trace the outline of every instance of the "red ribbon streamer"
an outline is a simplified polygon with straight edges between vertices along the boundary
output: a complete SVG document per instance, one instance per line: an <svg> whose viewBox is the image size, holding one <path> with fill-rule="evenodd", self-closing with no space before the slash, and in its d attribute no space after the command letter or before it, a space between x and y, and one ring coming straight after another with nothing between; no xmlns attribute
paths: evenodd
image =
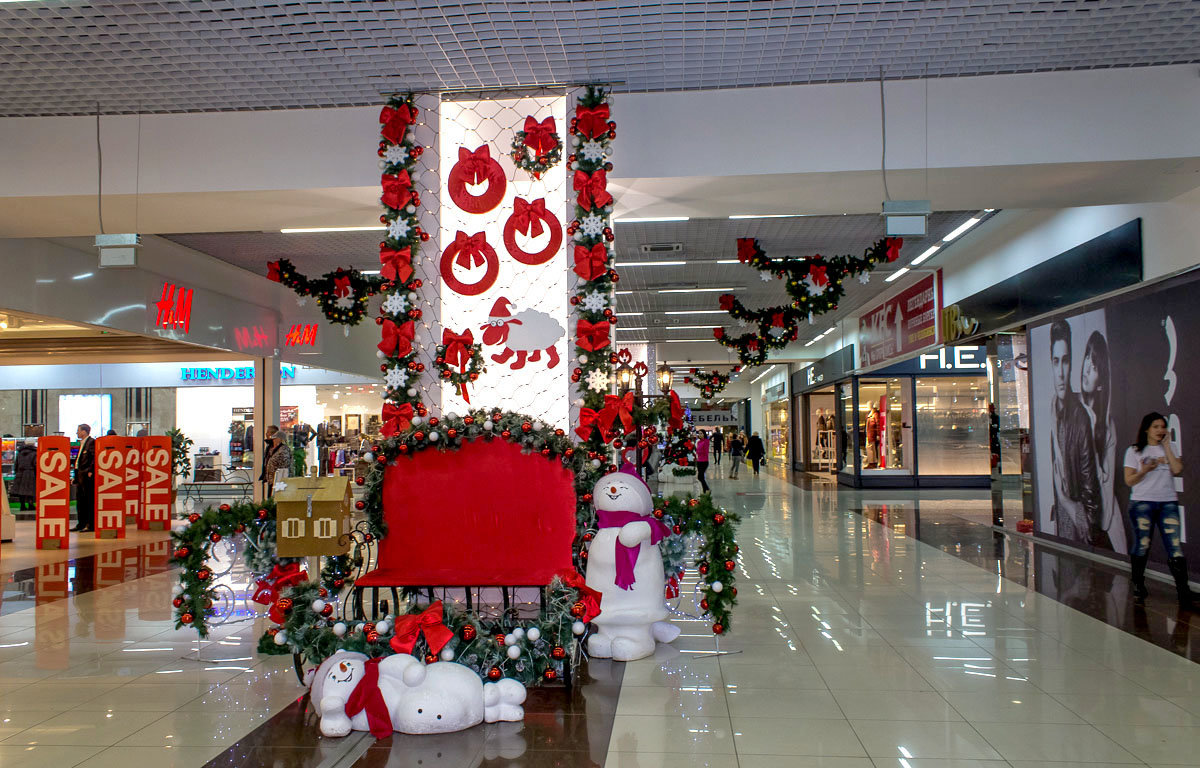
<svg viewBox="0 0 1200 768"><path fill-rule="evenodd" d="M556 143L554 136L555 130L555 122L553 116L547 118L540 123L533 116L527 116L524 123L525 145L534 151L536 157L540 159L555 147Z"/></svg>
<svg viewBox="0 0 1200 768"><path fill-rule="evenodd" d="M351 718L365 710L371 734L378 739L386 738L394 732L388 708L379 685L379 665L384 657L368 659L364 664L364 676L357 684L346 702L345 709L346 715Z"/></svg>
<svg viewBox="0 0 1200 768"><path fill-rule="evenodd" d="M554 575L563 581L567 586L576 590L579 600L584 605L584 613L577 618L586 623L599 615L602 597L602 593L589 587L583 577L574 570L562 569Z"/></svg>
<svg viewBox="0 0 1200 768"><path fill-rule="evenodd" d="M544 231L543 218L548 216L544 197L529 202L519 196L514 198L514 206L513 219L517 230L531 237L537 237Z"/></svg>
<svg viewBox="0 0 1200 768"><path fill-rule="evenodd" d="M578 107L576 111L576 127L579 132L591 139L606 134L609 130L608 122L610 114L610 110L608 104L602 104L594 107Z"/></svg>
<svg viewBox="0 0 1200 768"><path fill-rule="evenodd" d="M577 199L579 206L586 210L605 207L613 202L613 196L607 192L606 172L602 169L590 174L578 169L575 173L573 180L573 189L579 193Z"/></svg>
<svg viewBox="0 0 1200 768"><path fill-rule="evenodd" d="M411 404L407 403L397 406L389 402L384 404L382 411L383 424L380 431L385 437L389 437L398 432L408 429L411 425L411 420L414 412Z"/></svg>
<svg viewBox="0 0 1200 768"><path fill-rule="evenodd" d="M415 333L415 326L411 320L398 325L390 319L386 319L381 327L382 340L376 347L390 357L402 357L409 354L412 349L412 343Z"/></svg>
<svg viewBox="0 0 1200 768"><path fill-rule="evenodd" d="M608 346L610 342L609 335L610 323L606 321L600 321L596 323L592 323L581 317L577 322L577 345L588 351L595 351Z"/></svg>
<svg viewBox="0 0 1200 768"><path fill-rule="evenodd" d="M398 250L390 248L385 244L381 244L380 251L381 275L384 279L401 283L407 282L413 273L411 265L411 249L407 246Z"/></svg>
<svg viewBox="0 0 1200 768"><path fill-rule="evenodd" d="M585 246L576 245L574 251L574 258L575 262L574 271L581 278L585 280L594 280L603 275L607 270L608 253L605 244L597 243L589 249Z"/></svg>
<svg viewBox="0 0 1200 768"><path fill-rule="evenodd" d="M454 632L443 624L443 604L439 599L422 612L400 616L395 619L394 637L390 641L391 648L399 653L411 653L419 636L423 631L430 652L437 655L454 636Z"/></svg>
<svg viewBox="0 0 1200 768"><path fill-rule="evenodd" d="M381 135L393 144L401 144L408 127L414 120L415 116L413 111L406 103L396 108L385 106L381 111L379 121L383 126L381 130Z"/></svg>
<svg viewBox="0 0 1200 768"><path fill-rule="evenodd" d="M383 191L381 198L382 204L393 209L401 209L408 205L412 198L412 184L409 173L405 170L393 175L386 174L381 176L381 184Z"/></svg>

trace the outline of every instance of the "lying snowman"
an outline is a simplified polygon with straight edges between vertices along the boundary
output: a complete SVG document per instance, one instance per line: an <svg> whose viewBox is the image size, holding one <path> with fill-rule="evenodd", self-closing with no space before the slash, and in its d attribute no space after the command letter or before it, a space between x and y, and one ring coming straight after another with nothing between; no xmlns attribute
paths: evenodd
<svg viewBox="0 0 1200 768"><path fill-rule="evenodd" d="M625 462L620 471L604 475L593 488L593 496L598 518L598 530L588 551L586 584L602 594L599 614L593 619L598 631L588 639L588 653L595 657L629 661L651 656L657 642L670 643L678 637L681 629L665 621L668 615L665 603L665 575L658 543L670 530L653 516L654 501L650 491L629 462Z"/></svg>
<svg viewBox="0 0 1200 768"><path fill-rule="evenodd" d="M369 731L378 738L384 738L394 731L411 734L447 733L466 729L483 722L518 721L523 719L526 690L518 681L510 679L484 684L474 671L453 661L427 664L407 653L399 653L379 659L370 659L361 653L338 651L319 666L312 680L311 700L321 719L320 728L322 735L336 737L348 735L352 730Z"/></svg>

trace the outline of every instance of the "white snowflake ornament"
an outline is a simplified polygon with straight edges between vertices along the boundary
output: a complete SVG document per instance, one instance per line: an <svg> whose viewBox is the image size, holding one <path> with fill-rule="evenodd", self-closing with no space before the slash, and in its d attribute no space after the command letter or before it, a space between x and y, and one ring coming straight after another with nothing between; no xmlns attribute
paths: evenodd
<svg viewBox="0 0 1200 768"><path fill-rule="evenodd" d="M398 315L407 312L408 308L408 301L406 297L396 293L392 293L385 300L381 306L384 312L394 315Z"/></svg>
<svg viewBox="0 0 1200 768"><path fill-rule="evenodd" d="M580 220L580 227L579 231L586 237L599 237L603 232L606 225L604 217L593 213L584 216Z"/></svg>
<svg viewBox="0 0 1200 768"><path fill-rule="evenodd" d="M590 312L596 313L601 312L608 306L608 298L606 294L599 292L593 292L586 295L581 302L583 308Z"/></svg>
<svg viewBox="0 0 1200 768"><path fill-rule="evenodd" d="M809 275L802 281L811 295L820 295L824 293L829 286L829 282L822 284L817 284L813 277Z"/></svg>
<svg viewBox="0 0 1200 768"><path fill-rule="evenodd" d="M593 391L597 392L601 392L607 389L609 385L609 378L606 372L601 369L594 369L587 374L586 378L588 388Z"/></svg>
<svg viewBox="0 0 1200 768"><path fill-rule="evenodd" d="M583 141L579 146L578 154L583 159L590 162L598 162L603 160L605 156L605 149L603 144L598 141Z"/></svg>
<svg viewBox="0 0 1200 768"><path fill-rule="evenodd" d="M748 322L744 319L738 319L736 321L738 328L745 328L749 326Z"/></svg>
<svg viewBox="0 0 1200 768"><path fill-rule="evenodd" d="M389 388L397 389L406 386L408 379L408 373L406 369L399 366L394 366L389 368L385 375L385 380Z"/></svg>
<svg viewBox="0 0 1200 768"><path fill-rule="evenodd" d="M402 145L392 145L385 150L384 161L389 164L398 165L407 162L408 158L408 148Z"/></svg>
<svg viewBox="0 0 1200 768"><path fill-rule="evenodd" d="M763 271L760 275L760 279L764 282L769 282L775 277L771 274Z"/></svg>
<svg viewBox="0 0 1200 768"><path fill-rule="evenodd" d="M390 223L388 230L389 236L393 239L401 240L407 238L411 229L409 221L404 217L399 217Z"/></svg>
<svg viewBox="0 0 1200 768"><path fill-rule="evenodd" d="M858 281L863 285L868 285L870 278L870 274L867 272L862 272L857 277Z"/></svg>

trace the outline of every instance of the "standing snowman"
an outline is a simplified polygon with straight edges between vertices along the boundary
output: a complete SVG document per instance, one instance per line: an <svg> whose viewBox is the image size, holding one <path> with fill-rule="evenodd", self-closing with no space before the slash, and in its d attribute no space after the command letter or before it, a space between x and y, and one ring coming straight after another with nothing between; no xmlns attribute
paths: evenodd
<svg viewBox="0 0 1200 768"><path fill-rule="evenodd" d="M630 661L652 655L656 642L672 642L680 633L680 629L665 621L668 615L665 603L665 575L658 543L670 530L653 516L653 499L649 489L627 461L620 471L603 476L594 487L593 496L598 518L598 531L589 547L586 584L602 594L601 612L593 619L598 631L588 639L588 652L595 657Z"/></svg>

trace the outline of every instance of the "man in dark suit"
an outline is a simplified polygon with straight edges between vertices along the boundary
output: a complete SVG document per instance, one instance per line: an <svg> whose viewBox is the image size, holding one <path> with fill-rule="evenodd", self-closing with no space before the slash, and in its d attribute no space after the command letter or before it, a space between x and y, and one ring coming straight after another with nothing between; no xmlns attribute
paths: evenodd
<svg viewBox="0 0 1200 768"><path fill-rule="evenodd" d="M74 482L77 486L76 495L77 525L73 530L77 532L88 532L94 530L95 439L90 436L90 425L80 424L77 429L77 436L80 441L80 447L76 458L74 470Z"/></svg>

